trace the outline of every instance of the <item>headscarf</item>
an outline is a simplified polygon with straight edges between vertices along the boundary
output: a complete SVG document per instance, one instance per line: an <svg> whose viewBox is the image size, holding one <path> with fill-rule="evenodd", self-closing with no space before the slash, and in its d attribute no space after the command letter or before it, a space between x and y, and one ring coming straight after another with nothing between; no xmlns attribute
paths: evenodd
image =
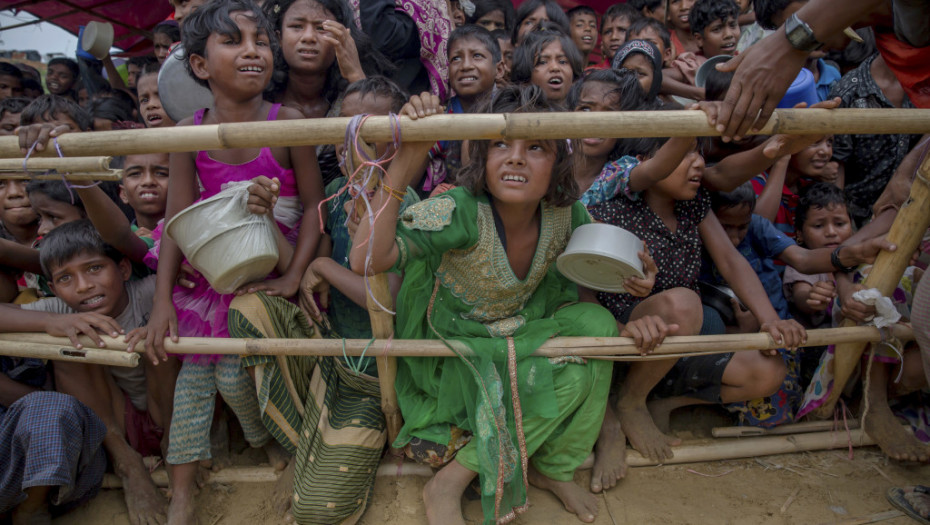
<svg viewBox="0 0 930 525"><path fill-rule="evenodd" d="M633 40L628 42L616 52L611 65L612 69L622 69L622 64L626 58L635 53L641 53L647 57L651 62L653 66L653 78L649 92L645 94L648 101L654 101L658 95L662 82L662 58L659 49L652 42L645 40Z"/></svg>

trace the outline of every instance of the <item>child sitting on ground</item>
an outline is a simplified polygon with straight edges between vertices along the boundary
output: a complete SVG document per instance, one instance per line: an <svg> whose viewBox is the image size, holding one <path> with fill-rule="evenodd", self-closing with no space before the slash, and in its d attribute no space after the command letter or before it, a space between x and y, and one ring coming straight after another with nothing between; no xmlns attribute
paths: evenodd
<svg viewBox="0 0 930 525"><path fill-rule="evenodd" d="M570 35L573 41L584 58L585 66L587 67L590 54L593 52L598 38L598 22L597 13L590 7L583 5L579 5L565 12L569 19L571 28Z"/></svg>
<svg viewBox="0 0 930 525"><path fill-rule="evenodd" d="M349 258L355 272L373 274L394 268L406 271L397 302L396 337L407 339L442 339L457 356L398 359L397 392L405 423L394 446L407 447L407 453L442 468L423 490L429 523L464 523L460 498L473 479L479 475L485 521L507 521L526 508L526 481L551 491L583 521L592 522L597 514L597 498L572 482L575 471L593 447L606 406L611 364L567 358L551 359L530 356L550 336L580 334L606 336L617 333L616 325L603 308L578 301L576 287L550 268L555 256L562 252L573 228L591 221L576 195L567 141L559 140L470 141L471 159L458 180L462 186L412 206L398 217L403 189L424 161L429 144L404 144L391 166L370 206L378 212L371 229L367 215L361 220L356 237L369 240L370 249L356 242ZM556 108L536 86L499 89L483 109L489 113L552 111Z"/></svg>
<svg viewBox="0 0 930 525"><path fill-rule="evenodd" d="M43 239L40 258L43 270L55 297L19 306L1 305L0 332L45 332L51 335L69 337L76 348L84 348L78 336L86 336L99 346L104 346L98 332L116 337L145 324L151 308L154 279L129 281L131 269L128 260L102 240L88 220L75 220L56 228ZM92 410L107 427L103 444L111 459L115 471L122 479L126 502L130 516L142 523L164 519L165 501L154 485L142 460L143 455L158 454L160 434L147 413L146 378L142 368L126 368L89 365L78 362L58 361L54 367L57 390L74 396Z"/></svg>
<svg viewBox="0 0 930 525"><path fill-rule="evenodd" d="M552 31L532 31L515 51L511 80L515 85L524 86L531 84L538 86L550 102L562 106L574 81L581 77L582 73L583 58L571 38L563 34Z"/></svg>
<svg viewBox="0 0 930 525"><path fill-rule="evenodd" d="M316 252L319 239L319 206L323 190L313 147L292 147L282 148L240 149L171 154L166 221L199 199L215 196L226 183L252 180L251 191L260 191L274 206L274 216L283 237L296 244L291 255L282 251L278 264L279 277L243 286L239 293L260 291L289 298L296 294L305 269ZM273 50L277 44L273 25L253 3L240 0L207 3L184 20L183 43L187 53L187 68L197 81L209 87L216 101L214 108L202 109L178 125L196 125L301 118L300 112L262 100L273 71ZM215 393L218 389L241 421L247 441L254 447L264 447L273 466L283 468L287 464L261 420L253 381L241 366L239 356L187 356L177 380L167 462L172 465L173 490L168 517L179 524L193 522L195 514L193 496L199 461L211 458L209 436ZM227 311L234 295L216 293L202 276L193 275L194 287L175 287L183 256L175 241L157 231L154 236L160 239L154 304L147 332L130 343L145 341L146 354L153 364L167 359L163 339L167 333L175 342L179 336L228 337ZM249 71L244 75L239 57L248 57Z"/></svg>

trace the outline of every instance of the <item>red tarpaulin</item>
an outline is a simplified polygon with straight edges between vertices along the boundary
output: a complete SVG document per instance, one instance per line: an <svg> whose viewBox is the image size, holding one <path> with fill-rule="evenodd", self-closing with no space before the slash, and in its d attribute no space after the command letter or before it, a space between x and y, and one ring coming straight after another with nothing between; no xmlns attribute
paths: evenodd
<svg viewBox="0 0 930 525"><path fill-rule="evenodd" d="M91 21L103 21L111 23L114 28L114 45L130 54L138 54L151 51L150 30L174 11L168 0L151 0L147 1L129 0L0 0L0 10L24 11L77 35L80 27Z"/></svg>

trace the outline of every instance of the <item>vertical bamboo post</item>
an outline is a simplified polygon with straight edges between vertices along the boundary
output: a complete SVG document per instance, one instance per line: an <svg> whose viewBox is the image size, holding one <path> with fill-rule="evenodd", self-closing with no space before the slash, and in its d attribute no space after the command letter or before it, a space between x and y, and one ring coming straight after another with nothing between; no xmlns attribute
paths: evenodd
<svg viewBox="0 0 930 525"><path fill-rule="evenodd" d="M394 330L392 314L380 307L378 303L389 309L393 309L393 298L390 292L386 272L368 277L370 291L367 297L367 305L373 337L387 341L392 337ZM403 422L400 412L395 388L396 368L396 358L383 355L376 357L378 371L382 410L385 417L389 444L392 444L398 435ZM348 148L352 163L347 171L351 174L353 165L356 167L361 165L362 159L357 156L354 148ZM376 190L381 178L375 174L368 182L367 191ZM356 213L362 217L367 210L360 198L356 203ZM370 158L377 158L374 150L362 142L361 146Z"/></svg>
<svg viewBox="0 0 930 525"><path fill-rule="evenodd" d="M883 296L890 296L894 291L912 256L930 225L930 155L923 160L917 171L908 198L902 206L888 234L888 240L898 246L895 252L881 252L876 259L875 264L863 283L866 288L877 288ZM865 343L848 343L837 345L835 349L833 390L823 405L814 412L815 416L825 418L832 415L835 404L859 361L865 347ZM854 322L845 319L842 327L855 326Z"/></svg>

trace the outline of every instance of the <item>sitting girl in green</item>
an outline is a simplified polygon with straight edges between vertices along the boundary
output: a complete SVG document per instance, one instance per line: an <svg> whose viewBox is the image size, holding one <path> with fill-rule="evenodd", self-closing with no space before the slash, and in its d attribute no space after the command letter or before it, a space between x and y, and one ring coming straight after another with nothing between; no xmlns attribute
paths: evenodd
<svg viewBox="0 0 930 525"><path fill-rule="evenodd" d="M396 385L399 404L405 423L393 445L442 468L423 490L428 522L462 523L461 496L474 477L479 475L485 522L506 522L527 508L526 490L528 482L551 491L583 521L594 521L598 502L592 493L572 482L575 471L592 451L605 413L612 362L566 357L558 358L532 357L533 352L551 336L617 336L617 322L598 304L579 303L578 288L559 273L554 264L576 227L593 221L578 201L569 143L564 140L497 140L469 142L469 158L474 159L457 177L459 187L409 207L398 217L403 192L424 165L431 142L403 144L372 200L373 224L366 215L361 221L350 257L353 270L371 274L402 268L405 277L397 299L396 339L442 339L457 357L399 358ZM536 87L498 89L483 110L488 113L541 112L556 110ZM403 112L415 118L436 112L416 96ZM632 286L652 290L649 281L640 280Z"/></svg>

